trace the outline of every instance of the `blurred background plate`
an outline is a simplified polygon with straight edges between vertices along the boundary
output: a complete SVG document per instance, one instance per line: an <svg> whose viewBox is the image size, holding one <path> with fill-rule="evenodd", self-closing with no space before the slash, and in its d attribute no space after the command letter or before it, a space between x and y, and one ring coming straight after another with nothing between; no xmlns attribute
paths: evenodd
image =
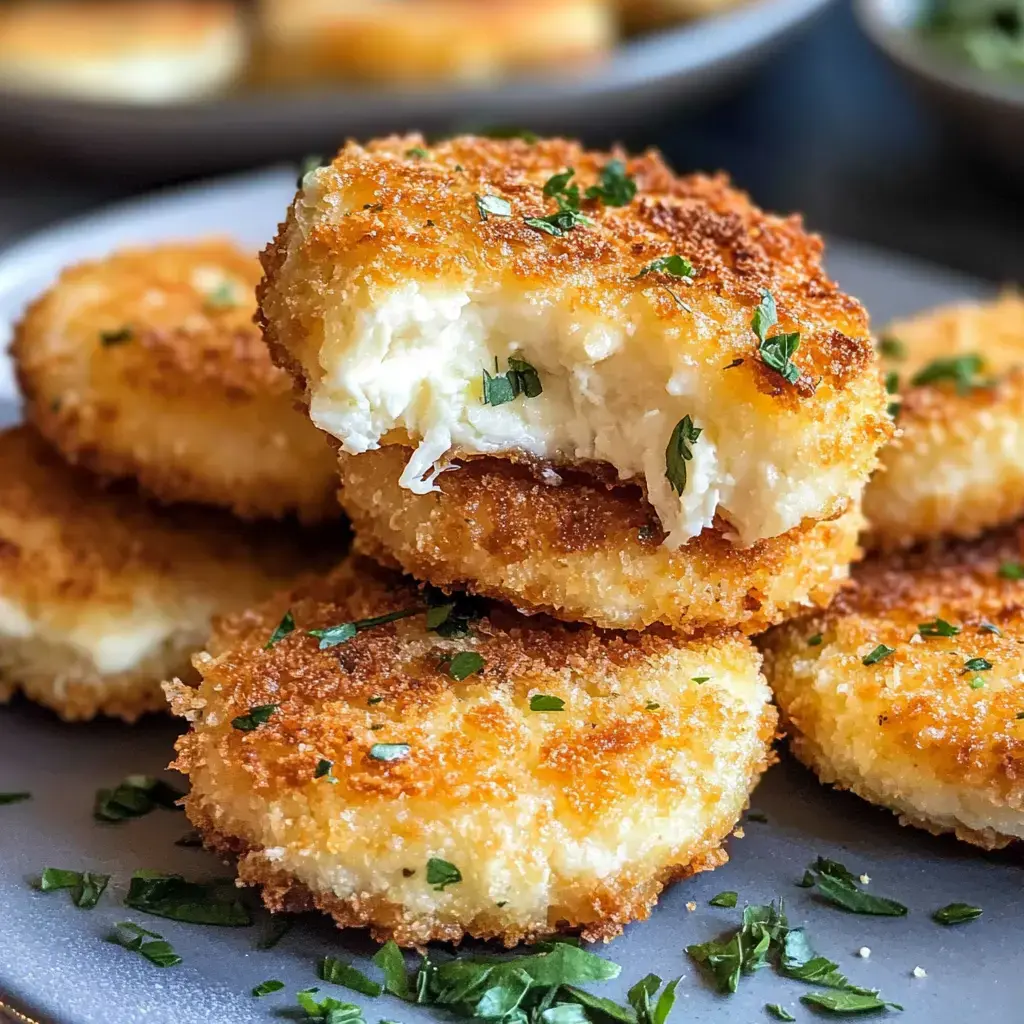
<svg viewBox="0 0 1024 1024"><path fill-rule="evenodd" d="M670 101L675 108L696 103L756 70L784 40L831 0L750 0L741 7L682 26L628 39L604 61L570 74L536 74L487 87L324 87L302 92L252 91L207 100L159 106L63 99L10 91L0 93L0 145L34 143L77 164L158 173L163 178L271 160L304 152L334 151L344 136L367 136L414 129L433 134L498 125L525 125L537 132L579 134L591 126L614 130Z"/></svg>

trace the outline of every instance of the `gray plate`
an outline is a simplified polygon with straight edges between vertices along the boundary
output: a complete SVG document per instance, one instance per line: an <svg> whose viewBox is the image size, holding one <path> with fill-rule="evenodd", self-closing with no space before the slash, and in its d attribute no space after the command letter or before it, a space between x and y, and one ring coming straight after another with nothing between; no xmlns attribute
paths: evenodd
<svg viewBox="0 0 1024 1024"><path fill-rule="evenodd" d="M232 1024L279 1019L298 989L316 984L315 960L328 953L364 963L372 948L362 933L340 933L318 915L303 916L275 950L254 949L263 921L248 929L201 928L149 917L120 907L128 877L138 867L177 871L196 879L224 874L224 868L205 852L172 845L188 826L180 813L164 811L114 827L91 820L93 792L134 772L156 773L169 761L176 723L152 717L133 729L110 721L71 727L22 701L0 712L0 791L31 790L32 801L0 808L0 999L34 1019L65 1024L197 1024L218 1020ZM669 890L647 923L634 925L605 952L623 966L622 978L600 989L614 997L647 972L683 977L674 1023L768 1021L763 1004L777 1001L806 1021L814 1015L797 1001L805 987L764 972L742 981L739 993L726 999L713 992L683 953L684 945L714 937L734 924L739 912L710 908L706 901L719 890L736 889L747 902L786 897L792 923L806 924L818 950L832 957L856 983L879 987L887 998L905 1004L901 1021L958 1024L966 1020L1020 1021L1024 978L1015 972L1022 906L1020 865L1012 855L984 855L966 846L900 827L891 815L819 786L810 774L786 760L768 774L752 803L769 821L745 823L745 838L729 840L730 864ZM61 264L123 244L220 229L254 245L270 232L293 185L289 173L271 172L120 207L36 237L0 256L0 327ZM959 296L981 295L990 289L975 281L874 250L834 243L829 268L882 319ZM817 854L831 856L872 877L869 890L898 898L911 908L907 919L856 917L827 906L794 883ZM28 880L46 865L111 873L115 880L94 911L76 910L65 893L35 893ZM133 919L169 938L185 962L164 971L104 940L114 921ZM371 1022L383 1017L422 1024L438 1018L390 999L358 998ZM956 929L932 923L929 912L952 901L973 902L985 908L983 919ZM286 982L286 991L257 1001L248 994L253 985L270 977ZM867 961L855 954L864 944L873 951ZM920 964L929 976L911 977Z"/></svg>
<svg viewBox="0 0 1024 1024"><path fill-rule="evenodd" d="M543 133L580 133L586 125L599 125L604 133L669 100L676 104L697 101L756 68L757 63L830 0L748 0L741 7L688 25L632 39L620 45L606 62L576 73L513 79L491 87L447 89L326 88L304 92L248 93L201 102L154 107L123 104L76 102L0 92L0 131L19 143L27 138L49 144L78 161L117 170L157 171L165 179L173 175L269 161L306 152L333 151L341 139L417 129L433 134L490 125L523 125Z"/></svg>

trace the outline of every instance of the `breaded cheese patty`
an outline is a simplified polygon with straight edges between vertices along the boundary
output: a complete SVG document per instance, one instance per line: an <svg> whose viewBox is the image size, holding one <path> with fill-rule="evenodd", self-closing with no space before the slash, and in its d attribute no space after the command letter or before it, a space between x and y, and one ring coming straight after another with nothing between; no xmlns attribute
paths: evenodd
<svg viewBox="0 0 1024 1024"><path fill-rule="evenodd" d="M337 517L335 458L327 440L295 406L290 377L272 364L258 329L252 322L259 266L256 260L227 241L213 240L125 251L65 270L56 284L29 308L16 332L12 350L30 421L70 460L108 478L134 477L149 492L164 502L197 502L226 507L246 518L297 513L305 522Z"/></svg>
<svg viewBox="0 0 1024 1024"><path fill-rule="evenodd" d="M156 510L125 490L102 490L82 471L68 466L26 426L0 432L0 700L7 700L18 690L69 720L90 718L102 713L132 721L142 713L165 707L160 681L189 669L190 655L205 643L213 615L238 610L293 582L300 573L324 565L323 551L308 550L279 526L256 532L221 513L192 509Z"/></svg>
<svg viewBox="0 0 1024 1024"><path fill-rule="evenodd" d="M994 301L948 305L891 325L879 343L892 388L899 390L897 424L900 436L881 453L881 469L870 481L864 501L872 545L889 548L905 546L937 536L972 537L993 526L1012 521L1024 514L1024 297L1010 291Z"/></svg>
<svg viewBox="0 0 1024 1024"><path fill-rule="evenodd" d="M312 419L354 457L390 443L414 447L399 483L413 493L430 493L450 459L479 454L604 470L641 485L672 549L721 521L741 546L782 534L808 520L834 518L856 501L891 428L863 308L823 274L820 239L805 234L798 219L763 214L721 177L676 177L654 153L637 158L585 151L573 142L457 138L428 147L419 135L345 147L330 165L308 173L277 238L265 251L260 311L273 353L304 385Z"/></svg>
<svg viewBox="0 0 1024 1024"><path fill-rule="evenodd" d="M845 788L900 815L901 821L938 833L951 832L972 844L994 849L1024 835L1024 527L1020 523L973 542L958 541L908 554L874 558L854 570L855 582L827 612L786 623L764 636L765 670L781 710L792 750L826 782Z"/></svg>
<svg viewBox="0 0 1024 1024"><path fill-rule="evenodd" d="M212 849L239 854L239 879L263 887L264 902L274 911L316 906L342 926L368 926L377 939L413 945L472 936L517 943L572 928L590 939L611 939L630 920L646 917L665 883L724 863L721 841L733 827L769 757L776 716L754 646L737 635L688 642L654 633L613 633L521 616L505 606L466 599L441 607L410 580L356 558L320 581L220 623L206 652L193 659L204 680L199 688L168 684L174 710L190 719L192 729L179 740L176 767L191 776L186 811Z"/></svg>
<svg viewBox="0 0 1024 1024"><path fill-rule="evenodd" d="M88 100L137 104L174 102L197 98L225 87L240 71L247 46L238 4L220 0L46 0L6 0L0 7L0 87Z"/></svg>
<svg viewBox="0 0 1024 1024"><path fill-rule="evenodd" d="M301 83L328 80L376 81L391 85L435 82L484 83L530 69L571 70L575 65L605 56L615 41L616 27L610 0L470 0L348 0L343 4L321 0L259 0L260 43L257 75L272 82Z"/></svg>
<svg viewBox="0 0 1024 1024"><path fill-rule="evenodd" d="M493 457L472 458L439 477L436 491L417 495L398 483L410 453L400 446L390 445L358 456L341 455L341 502L351 519L359 551L443 588L457 587L510 602L524 612L546 612L562 619L587 621L606 628L643 628L659 622L688 635L704 630L736 627L753 634L810 605L826 605L848 574L849 563L860 554L857 539L863 520L856 507L833 521L809 522L743 549L730 544L719 529L708 529L679 549L666 547L656 515L636 484L604 484L587 474L571 470L536 469Z"/></svg>

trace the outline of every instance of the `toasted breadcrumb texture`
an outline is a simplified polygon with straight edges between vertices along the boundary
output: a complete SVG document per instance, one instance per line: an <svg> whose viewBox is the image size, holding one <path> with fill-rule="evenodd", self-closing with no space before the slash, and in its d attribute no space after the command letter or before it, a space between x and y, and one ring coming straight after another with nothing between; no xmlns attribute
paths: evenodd
<svg viewBox="0 0 1024 1024"><path fill-rule="evenodd" d="M356 456L340 455L342 505L352 521L358 551L442 588L465 588L477 594L508 601L525 613L544 612L569 621L585 621L607 628L641 629L660 623L682 634L734 627L752 635L811 605L825 606L848 576L849 563L861 554L856 540L863 520L856 507L833 521L806 523L784 535L742 549L728 542L723 529L707 530L678 550L666 548L656 515L636 486L602 482L588 474L485 457L467 460L438 478L438 491L420 496L400 487L398 479L409 452L395 445Z"/></svg>
<svg viewBox="0 0 1024 1024"><path fill-rule="evenodd" d="M787 531L806 519L831 519L857 499L892 428L864 309L824 274L821 239L806 233L799 218L766 215L722 176L675 175L655 153L591 152L570 141L460 137L429 145L418 135L347 145L328 166L309 173L276 238L264 251L259 314L274 358L296 376L318 425L335 435L351 455L389 443L418 447L403 486L427 489L444 457L529 454L565 465L601 460L644 483L673 544L668 520L675 511L679 544L720 513L745 545ZM781 331L799 332L798 379L791 384L761 359L751 319L766 289L774 295ZM518 351L537 368L544 392L493 408L483 402L480 379L495 359ZM555 211L549 180L569 168L581 192L581 210L589 222L553 237L526 222ZM665 445L684 411L702 431L682 495L665 484ZM584 196L615 159L638 186L637 196L619 207ZM685 279L645 267L672 254L691 260L695 274ZM480 210L481 197L505 207L504 215Z"/></svg>
<svg viewBox="0 0 1024 1024"><path fill-rule="evenodd" d="M1018 524L972 542L937 543L913 552L874 557L854 570L855 581L826 611L778 626L759 641L765 656L765 671L775 693L794 753L826 782L849 790L900 815L902 821L992 850L1024 837L1024 628L1024 581L1012 578L1024 559L1024 525ZM919 627L939 618L959 630L952 636L922 636ZM874 663L863 663L881 644L894 650Z"/></svg>
<svg viewBox="0 0 1024 1024"><path fill-rule="evenodd" d="M289 377L272 364L258 328L252 323L259 266L254 258L227 241L209 240L122 252L64 270L57 283L31 305L16 330L12 351L29 421L69 459L109 479L135 478L143 488L163 502L196 502L225 507L246 518L279 517L295 512L308 523L337 517L336 475L329 443L296 407Z"/></svg>
<svg viewBox="0 0 1024 1024"><path fill-rule="evenodd" d="M868 542L872 547L893 549L944 536L971 538L992 527L1014 521L1024 513L1024 297L1013 291L987 302L948 305L890 325L883 334L882 356L887 370L898 375L901 402L897 422L900 434L882 453L881 466L865 491L864 506L870 525ZM915 375L935 360L946 361L979 356L982 364L976 374L967 373L968 384L961 387L951 378L913 385Z"/></svg>
<svg viewBox="0 0 1024 1024"><path fill-rule="evenodd" d="M367 926L376 938L416 946L433 940L458 941L465 936L500 939L509 946L570 928L592 938L611 939L628 921L645 917L666 882L725 862L721 846L769 759L776 718L753 646L740 636L685 642L659 633L605 633L483 603L467 635L446 638L428 630L422 613L361 631L348 642L321 651L307 631L423 606L424 594L412 581L355 558L324 579L222 622L194 664L204 679L198 690L177 682L166 687L174 710L191 720L191 730L178 741L176 766L191 777L186 812L213 849L240 854L240 880L262 886L268 908L317 905L343 926ZM439 890L425 880L430 857L445 859L460 871L463 880ZM478 672L456 681L447 669L453 655L468 651L483 658ZM264 724L246 732L232 726L232 720L268 703L276 707ZM292 610L297 629L267 650L268 639L286 609ZM531 699L541 695L565 702L560 711L531 710ZM314 776L321 761L329 761L331 778ZM383 760L379 750L403 755Z"/></svg>
<svg viewBox="0 0 1024 1024"><path fill-rule="evenodd" d="M745 0L621 0L620 5L625 24L630 30L645 30L663 26L686 20L690 20L722 13L747 1Z"/></svg>
<svg viewBox="0 0 1024 1024"><path fill-rule="evenodd" d="M132 721L144 712L165 709L159 683L173 673L190 672L190 655L204 644L214 615L243 608L340 556L341 547L323 548L323 538L301 537L293 530L247 527L222 514L191 508L156 510L124 487L103 491L85 472L68 466L28 427L0 432L0 700L20 691L71 721L106 713Z"/></svg>

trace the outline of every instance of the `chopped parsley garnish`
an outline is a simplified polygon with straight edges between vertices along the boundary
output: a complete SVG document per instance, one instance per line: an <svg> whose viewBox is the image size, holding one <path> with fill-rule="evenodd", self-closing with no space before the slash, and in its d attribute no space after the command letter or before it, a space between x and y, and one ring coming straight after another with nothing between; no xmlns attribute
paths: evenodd
<svg viewBox="0 0 1024 1024"><path fill-rule="evenodd" d="M279 914L271 915L263 934L255 944L257 949L263 951L274 948L290 930L293 922L286 916Z"/></svg>
<svg viewBox="0 0 1024 1024"><path fill-rule="evenodd" d="M118 922L110 940L131 951L136 952L158 967L165 968L175 966L182 962L181 957L175 953L170 943L164 940L161 935L143 928L131 922Z"/></svg>
<svg viewBox="0 0 1024 1024"><path fill-rule="evenodd" d="M480 220L486 221L489 216L508 217L512 215L511 203L506 198L487 194L476 194L475 198Z"/></svg>
<svg viewBox="0 0 1024 1024"><path fill-rule="evenodd" d="M919 624L918 631L923 637L952 637L957 635L961 632L961 628L952 624L941 618L936 618L933 620Z"/></svg>
<svg viewBox="0 0 1024 1024"><path fill-rule="evenodd" d="M565 701L559 697L541 694L534 694L530 696L529 707L531 711L544 712L556 712L564 710L565 705Z"/></svg>
<svg viewBox="0 0 1024 1024"><path fill-rule="evenodd" d="M601 169L599 184L588 187L585 193L586 198L603 202L606 206L619 207L628 205L636 195L637 187L635 180L626 173L625 163L618 159L613 159Z"/></svg>
<svg viewBox="0 0 1024 1024"><path fill-rule="evenodd" d="M284 983L278 980L271 979L262 982L255 986L251 991L252 996L258 998L281 990L285 987Z"/></svg>
<svg viewBox="0 0 1024 1024"><path fill-rule="evenodd" d="M401 743L374 743L369 750L369 755L372 759L385 762L390 762L405 759L410 753L411 749L409 744Z"/></svg>
<svg viewBox="0 0 1024 1024"><path fill-rule="evenodd" d="M811 881L820 895L833 904L852 913L881 916L905 916L908 912L905 906L893 900L863 892L858 886L855 876L840 863L819 856L816 861L808 868L804 881Z"/></svg>
<svg viewBox="0 0 1024 1024"><path fill-rule="evenodd" d="M940 924L948 926L969 922L979 918L983 913L982 908L968 904L953 902L935 911L932 915L933 920Z"/></svg>
<svg viewBox="0 0 1024 1024"><path fill-rule="evenodd" d="M665 1024L675 1002L677 985L681 979L677 978L667 983L657 1000L653 1001L662 983L662 979L652 972L628 990L627 999L634 1011L637 1024ZM563 1016L554 1024L573 1024L572 1020ZM584 1024L589 1020L585 1013L576 1019ZM542 1019L548 1024L547 1016L542 1014Z"/></svg>
<svg viewBox="0 0 1024 1024"><path fill-rule="evenodd" d="M772 1017L777 1020L787 1022L794 1022L798 1019L790 1013L778 1003L765 1004L765 1011Z"/></svg>
<svg viewBox="0 0 1024 1024"><path fill-rule="evenodd" d="M132 340L133 336L133 329L127 325L113 330L101 331L99 336L102 346L107 347L111 347L126 343Z"/></svg>
<svg viewBox="0 0 1024 1024"><path fill-rule="evenodd" d="M893 395L898 393L899 389L899 374L895 371L888 371L885 375L884 381L887 394Z"/></svg>
<svg viewBox="0 0 1024 1024"><path fill-rule="evenodd" d="M508 371L504 374L499 373L497 357L495 357L495 372L493 376L483 369L483 404L497 406L511 402L521 394L528 398L538 397L543 391L538 371L527 361L517 356L508 356Z"/></svg>
<svg viewBox="0 0 1024 1024"><path fill-rule="evenodd" d="M401 950L392 939L378 949L372 960L375 966L381 969L384 975L384 990L400 998L408 1000L410 996L410 989L404 956Z"/></svg>
<svg viewBox="0 0 1024 1024"><path fill-rule="evenodd" d="M668 287L664 285L662 285L663 290L671 297L678 307L689 313L693 313L693 309L687 303L682 300L678 294Z"/></svg>
<svg viewBox="0 0 1024 1024"><path fill-rule="evenodd" d="M87 871L83 872L47 867L42 871L37 887L44 892L70 888L73 903L79 908L88 909L94 908L109 882L110 876Z"/></svg>
<svg viewBox="0 0 1024 1024"><path fill-rule="evenodd" d="M319 1001L313 997L319 990L315 987L301 991L296 994L297 1001L307 1015L307 1019L321 1021L325 1024L365 1024L361 1008L354 1004L341 1001L329 996Z"/></svg>
<svg viewBox="0 0 1024 1024"><path fill-rule="evenodd" d="M808 646L812 647L821 645L823 641L823 634L819 632L808 638L807 643Z"/></svg>
<svg viewBox="0 0 1024 1024"><path fill-rule="evenodd" d="M974 672L987 671L993 669L993 663L982 657L977 657L969 659L965 662L963 672Z"/></svg>
<svg viewBox="0 0 1024 1024"><path fill-rule="evenodd" d="M425 159L429 157L428 151L423 146L414 146L405 151L405 155L407 158L420 159Z"/></svg>
<svg viewBox="0 0 1024 1024"><path fill-rule="evenodd" d="M426 613L426 626L428 630L448 639L466 636L470 633L470 624L485 615L487 610L486 604L479 599L463 593L448 595L431 587L427 587L425 593L428 606Z"/></svg>
<svg viewBox="0 0 1024 1024"><path fill-rule="evenodd" d="M692 460L693 452L690 446L696 443L703 430L694 426L691 418L688 414L675 425L666 448L666 476L672 489L679 495L683 494L687 480L686 462Z"/></svg>
<svg viewBox="0 0 1024 1024"><path fill-rule="evenodd" d="M1016 561L1005 561L999 566L998 573L999 577L1009 580L1020 580L1024 579L1024 564Z"/></svg>
<svg viewBox="0 0 1024 1024"><path fill-rule="evenodd" d="M162 780L142 775L130 775L116 787L96 790L93 812L94 819L107 822L117 822L146 815L158 807L172 810L177 809L177 801L185 794Z"/></svg>
<svg viewBox="0 0 1024 1024"><path fill-rule="evenodd" d="M158 916L187 923L235 927L247 926L253 924L249 912L238 896L238 891L232 881L216 881L208 883L189 882L178 874L164 874L147 871L136 871L132 877L125 901L126 906Z"/></svg>
<svg viewBox="0 0 1024 1024"><path fill-rule="evenodd" d="M332 773L333 769L333 761L322 758L318 760L313 777L316 779L325 778L328 783L336 784L338 780Z"/></svg>
<svg viewBox="0 0 1024 1024"><path fill-rule="evenodd" d="M215 288L206 293L204 300L204 304L207 309L212 311L236 308L240 303L237 289L231 281L225 279Z"/></svg>
<svg viewBox="0 0 1024 1024"><path fill-rule="evenodd" d="M657 702L652 701L648 701L645 706L645 710L650 711L659 709L661 705Z"/></svg>
<svg viewBox="0 0 1024 1024"><path fill-rule="evenodd" d="M266 651L273 647L286 636L295 630L295 623L292 611L288 610L284 614L279 624L274 630L264 648Z"/></svg>
<svg viewBox="0 0 1024 1024"><path fill-rule="evenodd" d="M881 355L886 358L897 360L906 358L907 350L903 342L891 335L882 335L878 341L878 350Z"/></svg>
<svg viewBox="0 0 1024 1024"><path fill-rule="evenodd" d="M443 859L432 857L427 861L426 879L429 884L434 887L435 891L443 891L446 886L462 882L462 876L460 870L453 864Z"/></svg>
<svg viewBox="0 0 1024 1024"><path fill-rule="evenodd" d="M472 675L480 672L485 666L485 659L477 652L464 651L447 658L442 664L448 675L454 680L460 682Z"/></svg>
<svg viewBox="0 0 1024 1024"><path fill-rule="evenodd" d="M788 383L793 384L800 378L801 371L791 360L800 343L800 333L779 333L770 337L767 333L769 329L777 324L777 311L774 297L770 291L762 290L760 302L755 310L750 324L759 341L758 353L765 365L779 373Z"/></svg>
<svg viewBox="0 0 1024 1024"><path fill-rule="evenodd" d="M735 908L737 904L738 893L734 891L723 891L710 899L708 903L712 906L726 908Z"/></svg>
<svg viewBox="0 0 1024 1024"><path fill-rule="evenodd" d="M984 365L982 357L976 354L969 354L954 357L940 358L928 364L914 375L911 382L914 386L945 382L953 382L959 394L965 394L975 388L991 385L991 381L983 380L979 375Z"/></svg>
<svg viewBox="0 0 1024 1024"><path fill-rule="evenodd" d="M985 686L984 679L980 676L976 675L970 682L970 689L979 689Z"/></svg>
<svg viewBox="0 0 1024 1024"><path fill-rule="evenodd" d="M862 659L862 664L866 666L874 665L896 652L895 649L879 643L869 654Z"/></svg>
<svg viewBox="0 0 1024 1024"><path fill-rule="evenodd" d="M523 222L530 227L558 238L579 225L591 225L593 221L580 211L580 195L578 185L568 184L576 172L570 168L554 175L543 186L544 195L555 198L558 205L558 211L545 217L526 217Z"/></svg>
<svg viewBox="0 0 1024 1024"><path fill-rule="evenodd" d="M994 624L986 620L982 620L978 627L979 631L993 634L998 636L1002 636L1002 631Z"/></svg>
<svg viewBox="0 0 1024 1024"><path fill-rule="evenodd" d="M350 964L332 957L324 957L318 965L318 976L321 980L346 987L365 995L375 998L383 993L383 987Z"/></svg>
<svg viewBox="0 0 1024 1024"><path fill-rule="evenodd" d="M640 279L651 273L663 273L676 278L684 279L691 278L694 274L694 268L689 260L679 255L673 255L656 258L645 266L633 278Z"/></svg>
<svg viewBox="0 0 1024 1024"><path fill-rule="evenodd" d="M245 732L252 731L266 723L279 708L280 704L266 704L251 707L247 713L233 718L231 724L237 730Z"/></svg>
<svg viewBox="0 0 1024 1024"><path fill-rule="evenodd" d="M698 676L696 677L692 677L692 681L700 685L708 681L712 677L708 676Z"/></svg>
<svg viewBox="0 0 1024 1024"><path fill-rule="evenodd" d="M6 792L0 793L0 806L18 803L24 801L31 799L32 796L30 792L25 791L23 792Z"/></svg>
<svg viewBox="0 0 1024 1024"><path fill-rule="evenodd" d="M319 639L319 649L323 650L346 643L355 637L358 633L395 621L422 613L423 608L413 608L356 621L344 623L324 629L314 629L308 631L308 635Z"/></svg>

